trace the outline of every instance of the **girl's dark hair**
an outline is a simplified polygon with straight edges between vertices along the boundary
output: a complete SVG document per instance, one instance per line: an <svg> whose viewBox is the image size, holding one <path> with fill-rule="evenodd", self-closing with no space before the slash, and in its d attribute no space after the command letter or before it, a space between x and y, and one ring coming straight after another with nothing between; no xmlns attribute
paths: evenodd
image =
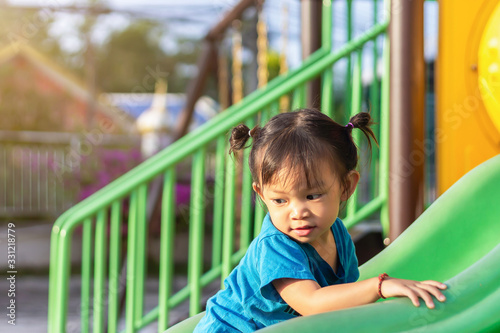
<svg viewBox="0 0 500 333"><path fill-rule="evenodd" d="M351 133L354 128L360 129L368 140L368 146L371 151L371 143L370 138L377 142L373 132L370 128L372 124L372 119L369 113L361 112L350 118L348 125L341 125L319 111L310 109L301 109L294 112L282 113L275 116L262 128L257 126L250 130L246 125L239 125L232 130L230 141L230 153L234 154L238 151L245 148L249 138L253 139L249 160L249 164L253 180L262 186L275 181L274 177L286 166L290 167L285 179L293 172L295 176L305 177L308 188L317 185L315 177L323 159L328 157L335 167L334 171L343 179L348 172L355 169L358 161L357 148L353 140Z"/></svg>

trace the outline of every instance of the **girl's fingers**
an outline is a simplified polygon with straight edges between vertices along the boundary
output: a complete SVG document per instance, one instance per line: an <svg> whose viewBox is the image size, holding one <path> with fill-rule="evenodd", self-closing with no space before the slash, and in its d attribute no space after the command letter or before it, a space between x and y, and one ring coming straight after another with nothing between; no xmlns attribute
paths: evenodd
<svg viewBox="0 0 500 333"><path fill-rule="evenodd" d="M406 295L412 302L414 306L418 307L420 306L419 297L416 291L411 288L408 287L408 289Z"/></svg>
<svg viewBox="0 0 500 333"><path fill-rule="evenodd" d="M427 307L431 309L435 308L433 296L440 301L443 302L447 299L440 290L448 289L446 285L440 282L432 280L422 281L422 282L410 280L404 280L394 279L394 285L396 286L403 287L398 292L395 288L393 291L395 296L399 295L406 296L410 299L414 306L418 307L420 306L419 297L423 300ZM382 292L385 294L388 292Z"/></svg>
<svg viewBox="0 0 500 333"><path fill-rule="evenodd" d="M425 281L418 285L418 287L423 289L425 290L432 295L441 302L444 302L446 299L445 294L444 296L440 289L447 289L445 288L439 288L442 284L435 281L431 281L437 283L433 284L427 283L429 281Z"/></svg>
<svg viewBox="0 0 500 333"><path fill-rule="evenodd" d="M425 289L420 287L416 287L415 290L415 291L418 295L425 303L427 307L433 309L435 306L431 296L429 292Z"/></svg>
<svg viewBox="0 0 500 333"><path fill-rule="evenodd" d="M436 281L432 280L428 280L426 281L422 281L421 283L434 286L435 287L443 290L446 289L447 289L447 285L443 283Z"/></svg>

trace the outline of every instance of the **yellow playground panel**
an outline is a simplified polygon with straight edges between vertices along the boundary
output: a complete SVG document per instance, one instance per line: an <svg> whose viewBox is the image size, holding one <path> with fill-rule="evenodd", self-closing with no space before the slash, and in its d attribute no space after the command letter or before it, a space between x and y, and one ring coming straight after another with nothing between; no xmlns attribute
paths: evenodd
<svg viewBox="0 0 500 333"><path fill-rule="evenodd" d="M449 0L442 0L438 3L440 7L439 30L439 49L437 63L436 145L437 149L437 189L439 196L468 171L488 159L500 153L500 3L496 0L463 1Z"/></svg>

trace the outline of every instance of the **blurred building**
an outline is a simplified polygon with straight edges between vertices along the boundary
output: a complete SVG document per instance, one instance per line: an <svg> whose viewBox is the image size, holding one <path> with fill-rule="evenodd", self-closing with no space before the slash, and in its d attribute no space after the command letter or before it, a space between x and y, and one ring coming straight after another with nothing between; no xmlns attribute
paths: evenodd
<svg viewBox="0 0 500 333"><path fill-rule="evenodd" d="M79 201L90 195L142 161L168 145L174 138L173 132L185 102L185 94L173 94L159 91L155 94L143 94L121 93L103 94L97 99L93 98L82 81L28 44L14 43L0 51L0 167L0 219L52 219ZM209 97L202 97L196 105L190 131L217 115L218 105ZM148 114L142 116L142 134L138 129L138 120L146 110ZM162 120L156 124L150 113L162 116Z"/></svg>
<svg viewBox="0 0 500 333"><path fill-rule="evenodd" d="M123 168L117 169L114 165L125 165L130 168L140 162L140 156L125 156L134 150L139 151L140 137L135 128L135 119L122 110L105 105L94 99L81 82L70 73L27 44L14 43L0 51L0 160L0 219L52 219L78 201L92 192L108 183L120 173L127 171ZM101 161L103 156L117 158L122 162L110 161L109 165L103 165Z"/></svg>
<svg viewBox="0 0 500 333"><path fill-rule="evenodd" d="M123 110L136 119L144 112L152 106L155 94L151 93L107 93L101 95L113 106ZM191 131L214 117L218 112L219 106L214 100L206 96L202 96L195 106L193 120L189 129ZM168 111L168 116L170 125L172 131L179 119L186 100L185 94L175 93L167 93L165 106Z"/></svg>
<svg viewBox="0 0 500 333"><path fill-rule="evenodd" d="M186 94L166 93L166 84L157 84L156 93L112 93L102 94L101 101L105 101L115 108L120 108L136 119L136 128L141 133L142 139L142 152L144 158L148 158L167 146L174 140L176 125L180 121L180 117L186 101ZM200 126L212 118L218 113L219 105L210 97L202 96L195 105L192 121L189 128L189 132Z"/></svg>
<svg viewBox="0 0 500 333"><path fill-rule="evenodd" d="M0 123L0 130L66 132L75 132L97 127L107 134L135 134L134 120L129 114L100 103L91 96L83 83L71 73L59 66L50 59L25 43L13 43L0 51L0 114L6 116ZM93 120L89 122L89 109Z"/></svg>

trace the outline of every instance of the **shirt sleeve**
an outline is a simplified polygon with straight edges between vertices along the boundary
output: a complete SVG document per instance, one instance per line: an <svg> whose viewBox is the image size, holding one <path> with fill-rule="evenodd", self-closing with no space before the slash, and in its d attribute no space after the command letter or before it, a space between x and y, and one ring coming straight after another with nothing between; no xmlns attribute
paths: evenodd
<svg viewBox="0 0 500 333"><path fill-rule="evenodd" d="M257 268L260 278L260 291L263 297L272 301L283 301L272 284L272 281L283 278L290 278L302 280L315 280L314 276L309 266L309 261L305 253L296 242L292 241L285 235L275 235L261 240L259 244L259 256L257 264Z"/></svg>

